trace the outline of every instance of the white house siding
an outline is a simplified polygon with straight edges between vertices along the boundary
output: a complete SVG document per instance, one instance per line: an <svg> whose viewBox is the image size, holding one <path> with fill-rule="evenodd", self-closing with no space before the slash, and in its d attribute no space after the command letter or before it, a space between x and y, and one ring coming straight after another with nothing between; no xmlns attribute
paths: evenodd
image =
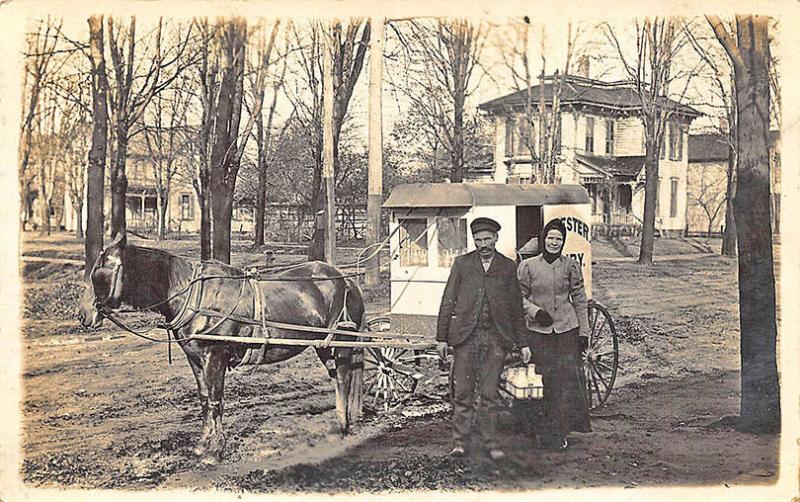
<svg viewBox="0 0 800 502"><path fill-rule="evenodd" d="M629 156L644 155L644 147L643 142L644 132L641 120L637 117L627 117L625 118L617 119L615 125L616 129L615 132L614 143L615 155L620 156Z"/></svg>
<svg viewBox="0 0 800 502"><path fill-rule="evenodd" d="M506 184L509 170L504 162L505 158L506 119L505 115L494 115L494 122L495 127L494 146L495 156L494 154L495 168L493 182Z"/></svg>
<svg viewBox="0 0 800 502"><path fill-rule="evenodd" d="M688 135L684 132L683 151L681 161L673 161L669 159L667 150L665 159L659 159L659 175L658 198L655 226L665 236L681 236L686 229L687 205L687 171ZM632 211L638 218L643 219L644 211L644 188L643 184L634 191L632 203ZM671 179L677 179L677 207L676 216L670 216L671 193ZM644 184L644 168L638 180ZM669 140L665 136L664 141Z"/></svg>
<svg viewBox="0 0 800 502"><path fill-rule="evenodd" d="M563 158L563 162L558 165L556 175L560 182L566 184L575 184L579 183L579 176L575 169L575 152L577 137L577 127L578 115L573 113L565 112L561 114L561 133L562 143L561 154Z"/></svg>
<svg viewBox="0 0 800 502"><path fill-rule="evenodd" d="M172 231L191 232L199 232L200 226L200 209L195 190L193 188L181 187L175 187L170 192L168 212L170 223L170 227ZM188 195L192 206L192 210L190 214L191 218L187 219L183 219L181 201L183 195Z"/></svg>

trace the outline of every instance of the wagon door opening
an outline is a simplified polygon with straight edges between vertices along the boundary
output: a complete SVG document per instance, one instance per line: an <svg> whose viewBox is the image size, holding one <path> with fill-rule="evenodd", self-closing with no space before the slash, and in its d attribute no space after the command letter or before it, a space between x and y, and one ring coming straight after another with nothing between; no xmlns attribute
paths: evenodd
<svg viewBox="0 0 800 502"><path fill-rule="evenodd" d="M542 206L516 206L516 248L522 259L534 256L540 253L540 244L539 235L543 227ZM530 242L532 238L534 241Z"/></svg>

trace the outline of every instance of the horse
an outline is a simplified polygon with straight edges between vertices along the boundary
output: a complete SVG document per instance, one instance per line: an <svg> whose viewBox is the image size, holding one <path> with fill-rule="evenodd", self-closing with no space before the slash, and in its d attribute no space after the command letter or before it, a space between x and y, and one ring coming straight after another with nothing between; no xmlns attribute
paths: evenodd
<svg viewBox="0 0 800 502"><path fill-rule="evenodd" d="M106 317L119 324L113 314L122 304L159 313L164 316L169 333L184 351L196 380L202 414L202 433L194 451L204 464L216 464L222 460L225 441L222 425L224 382L226 371L243 363L268 364L287 360L301 353L308 345L248 345L204 338L194 340L191 335L210 334L232 337L267 337L271 339L320 340L326 337L325 328L314 332L293 327L337 328L350 331L363 330L365 322L363 297L357 283L334 267L321 262L310 262L264 280L257 280L239 269L215 260L197 263L165 251L128 244L122 231L99 255L87 278L87 288L82 298L78 316L83 326L97 329ZM336 414L340 432L345 435L358 412L360 395L359 379L352 378L358 349L337 347L332 349L324 343L314 349L336 383ZM258 319L284 324L280 328L246 320ZM340 335L336 339L356 340L357 336Z"/></svg>

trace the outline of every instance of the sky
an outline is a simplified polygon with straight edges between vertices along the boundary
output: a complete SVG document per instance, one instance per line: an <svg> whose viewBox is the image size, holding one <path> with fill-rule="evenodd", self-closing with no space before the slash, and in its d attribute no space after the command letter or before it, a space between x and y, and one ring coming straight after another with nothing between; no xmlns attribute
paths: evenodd
<svg viewBox="0 0 800 502"><path fill-rule="evenodd" d="M541 12L530 14L529 43L530 67L534 80L541 70L542 34L547 75L556 70L563 71L570 23L573 36L578 32L573 63L581 53L591 56L590 77L611 81L627 77L618 63L615 50L608 42L601 25L607 20L599 18L571 19ZM468 112L474 112L479 104L516 90L511 73L504 63L512 47L519 39L514 27L522 26L523 15L497 15L493 14L472 19L488 29L479 63L473 74L471 93L466 102ZM384 138L388 137L394 124L405 116L409 103L391 84L403 80L403 68L398 62L390 59L391 52L399 45L393 27L401 29L407 22L402 17L389 17L385 33L385 47L383 101L383 122ZM357 137L362 135L366 149L369 67L369 53L349 107L352 129ZM63 32L71 39L85 43L89 39L85 13L55 10L31 12L32 19L50 15L63 19ZM152 10L135 8L146 3L117 3L129 7L120 9L115 13L118 20L125 22L128 15L136 14L138 34L144 35L156 25ZM626 51L634 50L632 17L607 17L617 32ZM291 103L284 93L278 99L276 124L287 117L291 110ZM691 103L705 100L702 83L696 79L689 91ZM194 10L179 9L168 20L188 22L190 14L197 14ZM693 130L705 129L716 120L706 117L694 121ZM266 12L257 10L257 15L248 18L249 26L255 26ZM292 15L292 21L302 26L309 19ZM711 33L701 20L700 26L708 37ZM688 58L692 60L691 49L687 48Z"/></svg>

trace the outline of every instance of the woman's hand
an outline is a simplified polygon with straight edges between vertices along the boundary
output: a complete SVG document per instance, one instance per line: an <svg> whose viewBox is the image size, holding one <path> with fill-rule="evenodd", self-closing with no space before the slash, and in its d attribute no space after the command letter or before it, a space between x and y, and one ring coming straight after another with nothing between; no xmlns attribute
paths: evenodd
<svg viewBox="0 0 800 502"><path fill-rule="evenodd" d="M437 342L436 348L440 359L444 362L446 360L448 344L447 342Z"/></svg>
<svg viewBox="0 0 800 502"><path fill-rule="evenodd" d="M535 314L534 318L537 322L545 326L553 325L553 319L549 313L545 309L541 309Z"/></svg>

